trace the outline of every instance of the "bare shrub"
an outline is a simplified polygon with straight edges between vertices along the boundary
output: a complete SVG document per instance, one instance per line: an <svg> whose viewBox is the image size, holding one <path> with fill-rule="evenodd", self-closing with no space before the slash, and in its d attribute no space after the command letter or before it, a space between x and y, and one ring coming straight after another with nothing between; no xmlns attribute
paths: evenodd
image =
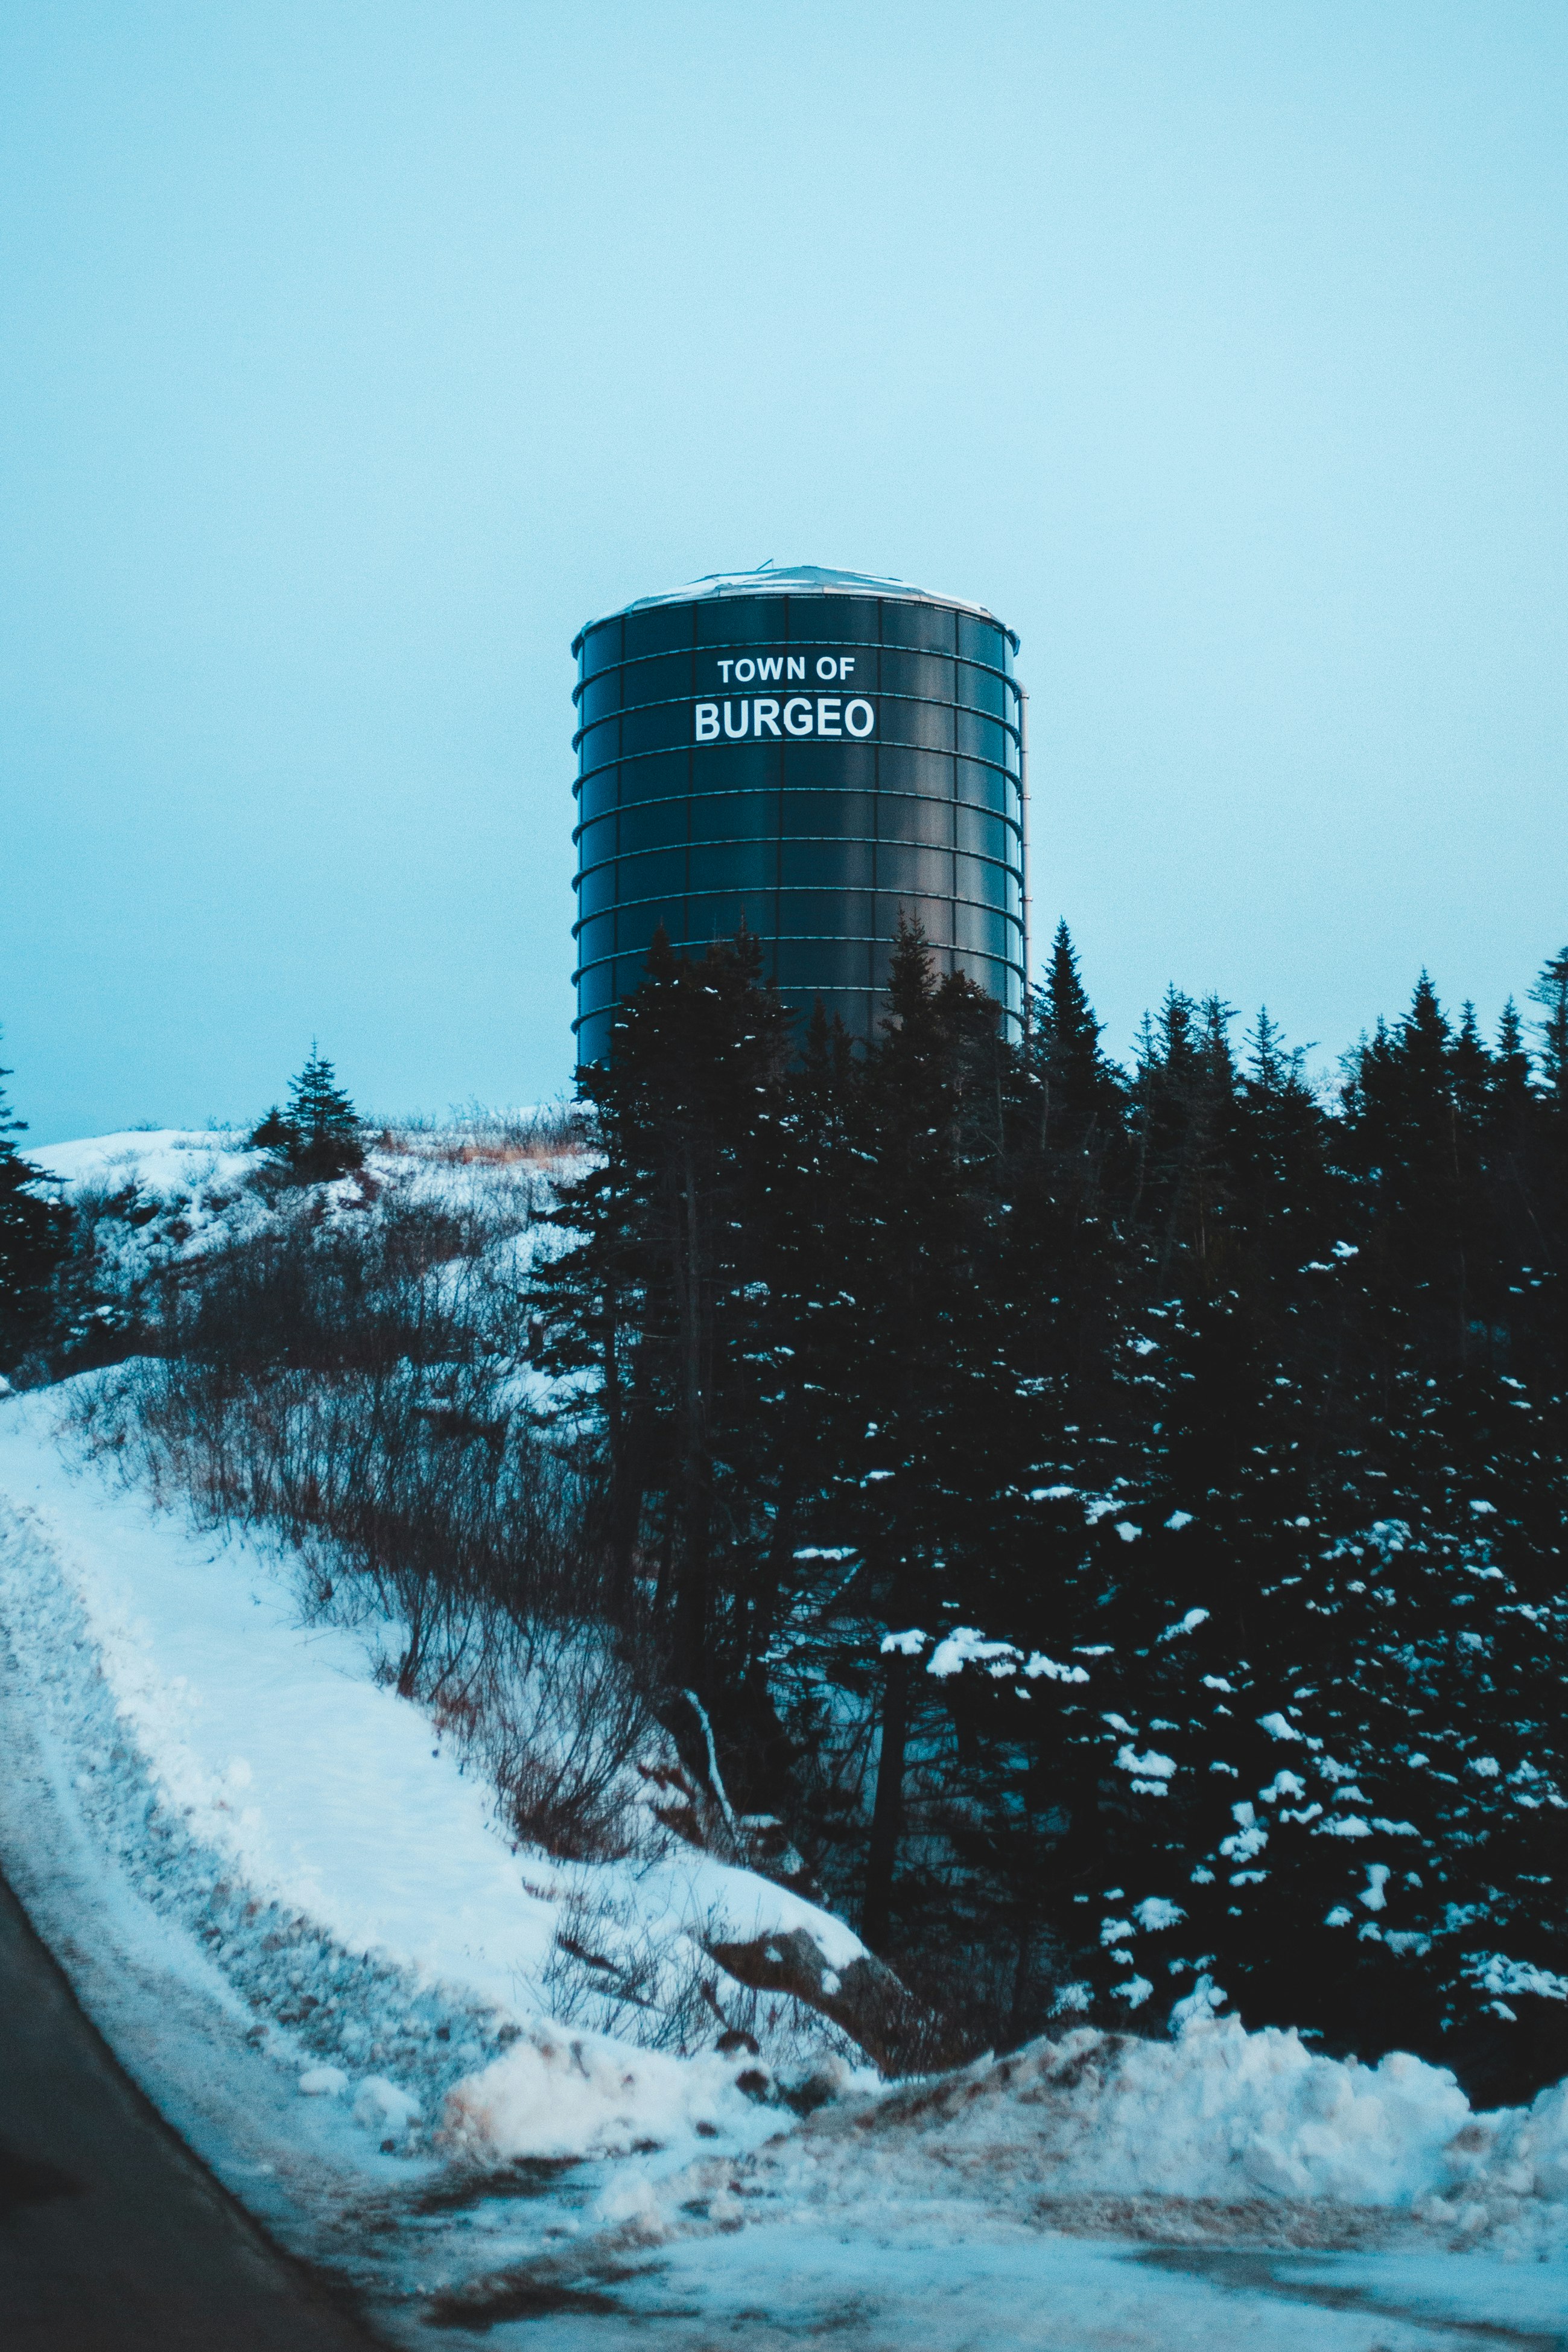
<svg viewBox="0 0 1568 2352"><path fill-rule="evenodd" d="M576 1890L561 1904L556 1940L541 1980L550 2015L560 2021L683 2055L713 2042L720 2028L703 1992L704 1982L717 1982L705 1955L684 1939L655 1938L629 1900L609 1898L596 1891Z"/></svg>
<svg viewBox="0 0 1568 2352"><path fill-rule="evenodd" d="M569 1859L618 1859L634 1851L643 1822L634 1764L654 1727L645 1692L652 1679L651 1664L628 1655L626 1641L612 1642L605 1627L576 1620L548 1621L538 1616L512 1632L516 1650L511 1671L491 1698L479 1736L487 1771L504 1800L517 1836Z"/></svg>
<svg viewBox="0 0 1568 2352"><path fill-rule="evenodd" d="M716 2047L727 2054L747 2052L783 2074L798 2075L822 2067L824 2058L863 2064L863 2053L850 2035L837 2029L818 2008L780 1990L770 1992L739 1982L713 1959L700 1937L653 1933L644 1916L623 1895L612 1895L592 1884L570 1891L561 1905L556 1942L541 1979L551 2016L561 2022L682 2055ZM710 1940L718 1933L716 1922L709 1921Z"/></svg>
<svg viewBox="0 0 1568 2352"><path fill-rule="evenodd" d="M632 1761L649 1736L653 1665L624 1608L612 1624L594 1542L594 1464L552 1448L526 1405L529 1381L513 1350L514 1307L507 1250L525 1225L531 1198L502 1180L423 1196L392 1188L360 1213L328 1213L319 1195L284 1202L262 1232L162 1273L141 1311L142 1354L78 1393L78 1435L92 1451L118 1456L164 1496L184 1496L205 1523L236 1522L290 1549L306 1613L376 1625L386 1679L423 1706L496 1785L516 1837L572 1858L625 1853L641 1821Z"/></svg>

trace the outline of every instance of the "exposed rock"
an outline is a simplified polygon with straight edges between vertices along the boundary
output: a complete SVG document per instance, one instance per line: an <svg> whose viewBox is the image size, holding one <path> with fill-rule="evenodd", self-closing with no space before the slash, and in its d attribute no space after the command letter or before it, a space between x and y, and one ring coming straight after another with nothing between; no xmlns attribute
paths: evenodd
<svg viewBox="0 0 1568 2352"><path fill-rule="evenodd" d="M711 1957L733 1978L757 1990L789 1994L825 2015L848 2033L884 2074L904 2074L931 2063L935 2021L894 1972L870 1954L858 1957L840 1970L831 1968L819 1946L803 1927L741 1942L712 1941L706 1946Z"/></svg>

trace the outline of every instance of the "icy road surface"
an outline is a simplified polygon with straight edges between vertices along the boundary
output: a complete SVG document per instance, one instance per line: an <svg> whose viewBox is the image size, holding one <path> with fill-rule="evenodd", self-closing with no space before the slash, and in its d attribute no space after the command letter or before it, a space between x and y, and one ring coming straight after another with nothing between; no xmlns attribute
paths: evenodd
<svg viewBox="0 0 1568 2352"><path fill-rule="evenodd" d="M78 2008L59 1969L33 1932L10 1890L0 1881L0 2332L8 2352L173 2352L173 2347L222 2346L232 2352L367 2352L371 2338L321 2291L320 2284L269 2247L240 2208L217 2187L127 2078Z"/></svg>
<svg viewBox="0 0 1568 2352"><path fill-rule="evenodd" d="M643 2338L678 2352L834 2340L861 2352L1250 2345L1269 2352L1406 2352L1406 2347L1568 2345L1568 2109L1554 2092L1526 2114L1474 2119L1448 2079L1410 2059L1363 2070L1312 2058L1293 2037L1205 2027L1176 2044L1063 2041L932 2085L857 2089L806 2123L746 2097L716 2051L685 2061L553 2027L538 1990L559 1892L543 1856L515 1855L486 1800L415 1709L372 1680L363 1637L298 1625L287 1584L252 1546L217 1543L56 1451L53 1397L0 1403L0 1862L108 2041L163 2115L284 2245L338 2272L379 2328L414 2345L521 2344L609 2347ZM627 1877L622 1895L671 1937L718 1912L754 1931L804 1922L833 1953L855 1948L851 1931L764 1882L698 1860ZM432 2135L455 2086L488 2132L457 2152Z"/></svg>

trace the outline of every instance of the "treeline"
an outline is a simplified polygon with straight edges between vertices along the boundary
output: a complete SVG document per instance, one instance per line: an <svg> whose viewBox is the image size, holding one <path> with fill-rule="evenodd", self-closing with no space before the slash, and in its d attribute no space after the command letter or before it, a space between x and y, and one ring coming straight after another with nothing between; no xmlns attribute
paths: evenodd
<svg viewBox="0 0 1568 2352"><path fill-rule="evenodd" d="M781 1819L822 1887L922 1989L967 2007L985 2038L1017 2038L1081 2014L1157 2028L1176 2001L1319 2030L1332 2047L1418 2047L1493 2097L1568 2072L1563 1709L1568 1327L1568 950L1532 989L1532 1045L1511 1005L1492 1045L1421 982L1406 1015L1364 1040L1325 1102L1265 1014L1237 1048L1228 1008L1170 992L1125 1072L1108 1058L1064 928L1019 1047L1003 1041L991 1003L959 977L937 978L917 929L898 940L883 1035L863 1053L818 1013L800 1040L746 935L692 963L657 941L603 1069L585 1072L601 1155L562 1195L528 1299L535 1361L556 1377L553 1429L591 1480L594 1549L615 1616L651 1631L694 1723L706 1718L736 1809Z"/></svg>

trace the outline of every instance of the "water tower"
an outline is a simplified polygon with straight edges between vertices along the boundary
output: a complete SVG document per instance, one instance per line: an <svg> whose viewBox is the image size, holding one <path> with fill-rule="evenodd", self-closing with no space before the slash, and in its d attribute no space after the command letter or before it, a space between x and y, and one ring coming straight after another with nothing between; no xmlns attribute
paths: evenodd
<svg viewBox="0 0 1568 2352"><path fill-rule="evenodd" d="M1027 962L1025 885L1026 786L1023 696L1013 674L1018 637L983 607L878 577L800 566L718 576L637 602L585 627L577 637L577 1042L580 1062L604 1058L614 1005L637 986L656 926L693 956L745 924L763 940L766 974L803 1014L819 996L857 1037L873 1035L901 909L922 922L938 969L964 971L997 999L1009 1034L1018 1034Z"/></svg>

